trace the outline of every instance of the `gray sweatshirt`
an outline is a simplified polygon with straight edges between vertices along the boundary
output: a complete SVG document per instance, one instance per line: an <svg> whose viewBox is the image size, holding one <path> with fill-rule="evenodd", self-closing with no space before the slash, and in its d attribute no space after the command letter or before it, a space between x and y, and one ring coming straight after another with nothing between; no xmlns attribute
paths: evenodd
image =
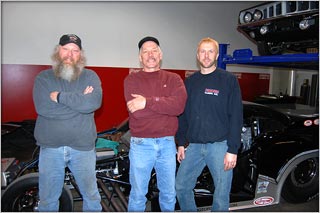
<svg viewBox="0 0 320 213"><path fill-rule="evenodd" d="M34 132L34 135L38 145L44 147L56 148L62 146L68 146L75 149L84 151L91 150L95 147L95 141L97 137L96 127L94 119L94 111L98 109L101 105L102 97L102 93L101 82L97 74L93 70L83 69L79 79L69 82L60 78L55 77L53 70L49 69L39 73L35 80L33 91L33 98L36 111L38 115ZM58 104L50 99L50 93L54 91L60 91ZM83 93L87 86L91 86L94 88L93 92L85 95Z"/></svg>

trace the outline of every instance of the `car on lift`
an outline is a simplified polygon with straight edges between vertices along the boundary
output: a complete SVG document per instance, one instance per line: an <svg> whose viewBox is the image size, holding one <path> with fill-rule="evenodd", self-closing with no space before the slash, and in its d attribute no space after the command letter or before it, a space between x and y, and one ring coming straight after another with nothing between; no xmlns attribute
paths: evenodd
<svg viewBox="0 0 320 213"><path fill-rule="evenodd" d="M286 201L295 203L308 201L317 197L319 190L319 114L318 108L294 104L282 104L270 106L243 101L243 115L244 121L241 136L241 146L238 153L237 164L233 171L233 179L230 197L230 210L234 210L278 204L282 196ZM19 209L22 211L28 207L33 210L37 208L38 199L37 195L38 179L31 173L22 176L16 175L26 171L28 165L33 172L37 172L36 161L32 160L19 170L19 166L11 167L2 173L2 183L7 183L1 187L4 191L2 198L2 211L10 211ZM114 158L119 163L107 164L108 170L116 172L116 179L103 177L106 184L110 181L117 181L121 189L127 189L129 182L128 174L129 170L129 161L122 157L129 151L130 135L128 120L124 120L117 128L112 130L112 135L107 134L107 138L119 142L118 153ZM214 189L214 183L207 166L198 178L194 191L194 195L199 211L210 211ZM151 211L160 211L158 200L159 191L157 187L157 174L153 171L151 177L147 197L151 204ZM10 133L10 129L6 132L6 128L12 126L2 125L4 143L12 143L26 139L30 134L26 135L24 131L14 131ZM73 206L73 201L78 199L75 197L65 196L60 202L66 206ZM101 180L103 165L98 163L97 174L97 178ZM98 133L98 137L106 137L105 132ZM123 190L123 197L128 195L129 190ZM128 149L119 148L122 144L127 144ZM65 184L70 185L70 178L67 178ZM178 202L175 209L179 210ZM72 192L66 192L69 196Z"/></svg>
<svg viewBox="0 0 320 213"><path fill-rule="evenodd" d="M256 44L260 55L278 55L286 53L312 53L319 52L319 1L276 1L274 2L266 2L250 8L242 10L239 13L237 30L245 35L245 36Z"/></svg>

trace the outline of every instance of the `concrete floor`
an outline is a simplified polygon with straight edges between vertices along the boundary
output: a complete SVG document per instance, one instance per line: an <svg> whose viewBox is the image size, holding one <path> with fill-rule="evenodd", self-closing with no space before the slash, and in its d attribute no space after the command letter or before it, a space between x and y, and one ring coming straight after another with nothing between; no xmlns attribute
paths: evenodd
<svg viewBox="0 0 320 213"><path fill-rule="evenodd" d="M294 204L286 202L285 200L281 200L279 204L262 207L261 207L239 210L233 212L319 212L319 196L314 199L308 202L298 204ZM83 202L79 201L74 203L74 211L78 211L78 212L82 211L82 203ZM150 213L150 206L148 202L146 211Z"/></svg>

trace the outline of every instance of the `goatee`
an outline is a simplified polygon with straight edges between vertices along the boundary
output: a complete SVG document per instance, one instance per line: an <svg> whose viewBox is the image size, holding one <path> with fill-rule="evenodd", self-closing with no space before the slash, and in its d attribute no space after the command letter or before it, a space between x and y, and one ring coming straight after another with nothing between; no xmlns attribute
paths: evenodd
<svg viewBox="0 0 320 213"><path fill-rule="evenodd" d="M207 65L205 65L205 63L198 60L198 61L203 68L209 68L215 65L216 65L216 61L213 61Z"/></svg>

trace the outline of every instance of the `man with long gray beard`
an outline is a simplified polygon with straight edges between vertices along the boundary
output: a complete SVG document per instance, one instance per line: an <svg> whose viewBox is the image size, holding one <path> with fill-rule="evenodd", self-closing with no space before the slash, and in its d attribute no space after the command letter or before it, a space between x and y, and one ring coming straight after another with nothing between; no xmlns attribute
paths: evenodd
<svg viewBox="0 0 320 213"><path fill-rule="evenodd" d="M52 56L53 64L52 69L42 71L35 79L33 91L33 98L36 111L38 115L34 133L37 143L40 147L39 166L39 194L40 198L39 207L39 211L59 211L59 198L62 192L66 166L72 171L81 192L83 199L83 211L101 211L101 198L97 187L95 171L96 158L95 151L95 143L97 136L94 118L94 112L101 106L102 96L101 82L97 74L91 70L85 69L85 57L82 48L80 38L73 34L67 34L62 36Z"/></svg>

